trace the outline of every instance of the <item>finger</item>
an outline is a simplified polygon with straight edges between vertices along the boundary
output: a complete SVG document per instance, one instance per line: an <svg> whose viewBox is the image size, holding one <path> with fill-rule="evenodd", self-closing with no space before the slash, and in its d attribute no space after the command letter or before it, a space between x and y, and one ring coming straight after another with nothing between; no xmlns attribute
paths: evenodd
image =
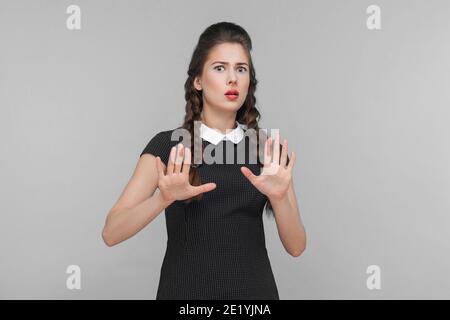
<svg viewBox="0 0 450 320"><path fill-rule="evenodd" d="M176 147L175 146L171 148L168 164L167 169L167 175L171 175L173 174L175 158Z"/></svg>
<svg viewBox="0 0 450 320"><path fill-rule="evenodd" d="M289 160L289 163L287 169L291 171L292 171L294 164L294 163L296 159L296 155L292 150L291 157Z"/></svg>
<svg viewBox="0 0 450 320"><path fill-rule="evenodd" d="M175 163L174 173L181 173L181 170L183 158L183 151L184 147L180 142L177 146L177 157Z"/></svg>
<svg viewBox="0 0 450 320"><path fill-rule="evenodd" d="M274 145L273 158L272 158L274 163L278 165L280 162L280 146L279 142L280 138L279 131L277 131L275 138Z"/></svg>
<svg viewBox="0 0 450 320"><path fill-rule="evenodd" d="M216 184L214 183L208 183L198 186L194 186L194 196L195 196L202 193L211 191L212 190L216 188Z"/></svg>
<svg viewBox="0 0 450 320"><path fill-rule="evenodd" d="M243 166L242 168L241 166L241 171L244 175L250 182L255 183L256 181L257 176L253 174L253 172L249 169L247 167Z"/></svg>
<svg viewBox="0 0 450 320"><path fill-rule="evenodd" d="M189 146L184 149L185 153L183 163L182 173L186 175L190 174L189 173L191 162L191 154Z"/></svg>
<svg viewBox="0 0 450 320"><path fill-rule="evenodd" d="M265 145L264 156L264 166L268 166L270 164L271 160L271 138L269 137L266 141Z"/></svg>
<svg viewBox="0 0 450 320"><path fill-rule="evenodd" d="M288 144L286 139L284 139L282 146L282 150L280 162L280 166L283 168L285 168L287 162Z"/></svg>
<svg viewBox="0 0 450 320"><path fill-rule="evenodd" d="M160 178L164 176L165 175L164 172L164 168L163 168L161 160L159 156L157 156L156 159L156 163L158 175L158 178Z"/></svg>

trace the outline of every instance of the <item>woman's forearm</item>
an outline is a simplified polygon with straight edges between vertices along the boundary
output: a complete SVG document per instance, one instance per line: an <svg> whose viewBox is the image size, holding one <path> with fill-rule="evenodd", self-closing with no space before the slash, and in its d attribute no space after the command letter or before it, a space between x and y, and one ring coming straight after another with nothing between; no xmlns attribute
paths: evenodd
<svg viewBox="0 0 450 320"><path fill-rule="evenodd" d="M306 244L306 234L304 226L301 219L295 194L292 186L282 198L274 199L270 199L274 211L279 235L285 248L292 256L297 257L305 250Z"/></svg>
<svg viewBox="0 0 450 320"><path fill-rule="evenodd" d="M171 204L163 200L158 189L153 195L132 208L126 208L111 212L108 214L102 234L104 242L109 246L115 245L131 237L141 230L163 211L166 208Z"/></svg>

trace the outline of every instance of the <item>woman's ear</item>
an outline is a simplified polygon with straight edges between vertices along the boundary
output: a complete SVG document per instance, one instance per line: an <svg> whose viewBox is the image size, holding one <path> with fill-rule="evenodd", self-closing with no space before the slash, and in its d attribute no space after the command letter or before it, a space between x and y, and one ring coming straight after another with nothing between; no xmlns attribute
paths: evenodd
<svg viewBox="0 0 450 320"><path fill-rule="evenodd" d="M201 84L201 80L197 77L195 77L194 82L194 86L197 90L201 91L202 89Z"/></svg>

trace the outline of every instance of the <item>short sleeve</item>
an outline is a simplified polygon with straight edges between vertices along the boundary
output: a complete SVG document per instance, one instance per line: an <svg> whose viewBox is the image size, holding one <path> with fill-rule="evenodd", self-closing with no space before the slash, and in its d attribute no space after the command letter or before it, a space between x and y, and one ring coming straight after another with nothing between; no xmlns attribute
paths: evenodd
<svg viewBox="0 0 450 320"><path fill-rule="evenodd" d="M140 154L140 158L145 153L151 154L155 156L159 156L165 165L167 166L170 153L170 149L177 144L177 141L171 141L171 134L172 130L167 131L163 131L158 133L153 137L151 139Z"/></svg>
<svg viewBox="0 0 450 320"><path fill-rule="evenodd" d="M168 161L168 148L170 152L170 148L169 141L167 141L166 134L163 133L165 132L159 132L150 140L141 153L140 158L142 155L147 153L156 156L154 157L159 156L163 162L167 165Z"/></svg>

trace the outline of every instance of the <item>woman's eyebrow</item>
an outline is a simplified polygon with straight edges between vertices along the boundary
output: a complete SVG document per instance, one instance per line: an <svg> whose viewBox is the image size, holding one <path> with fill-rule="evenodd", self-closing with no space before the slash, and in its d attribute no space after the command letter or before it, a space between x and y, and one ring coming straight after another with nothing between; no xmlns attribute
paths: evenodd
<svg viewBox="0 0 450 320"><path fill-rule="evenodd" d="M210 64L212 64L219 63L227 65L229 64L228 62L220 61L216 61ZM248 67L248 64L244 62L239 62L235 64L238 65L247 65Z"/></svg>

